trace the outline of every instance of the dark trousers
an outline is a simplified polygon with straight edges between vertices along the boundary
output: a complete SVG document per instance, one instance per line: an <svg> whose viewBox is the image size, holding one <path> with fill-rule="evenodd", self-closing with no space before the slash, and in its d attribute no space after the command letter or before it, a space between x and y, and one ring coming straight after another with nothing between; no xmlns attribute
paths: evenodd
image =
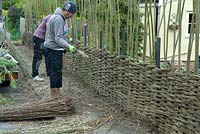
<svg viewBox="0 0 200 134"><path fill-rule="evenodd" d="M32 64L32 76L33 78L38 75L39 75L39 68L42 61L43 53L43 46L44 40L37 37L33 36L34 50L34 54Z"/></svg>
<svg viewBox="0 0 200 134"><path fill-rule="evenodd" d="M63 57L63 52L62 50L60 51L53 50L48 48L44 47L44 52L47 65L47 67L49 71L50 81L50 87L53 88L61 88L62 86L62 73Z"/></svg>

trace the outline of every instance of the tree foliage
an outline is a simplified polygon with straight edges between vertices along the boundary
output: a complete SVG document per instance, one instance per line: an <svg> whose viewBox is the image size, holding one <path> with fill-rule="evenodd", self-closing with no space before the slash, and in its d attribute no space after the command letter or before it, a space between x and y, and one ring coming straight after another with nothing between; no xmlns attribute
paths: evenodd
<svg viewBox="0 0 200 134"><path fill-rule="evenodd" d="M7 28L8 30L11 34L11 39L14 40L18 40L16 39L20 38L19 30L20 24L20 16L24 17L22 16L24 16L23 14L23 10L22 8L18 8L15 6L11 6L8 10L8 23L7 27L8 26Z"/></svg>
<svg viewBox="0 0 200 134"><path fill-rule="evenodd" d="M16 4L18 5L15 5L19 8L22 7L22 3L21 5L19 4L23 2L20 0L2 0L2 6L4 10L8 10L10 7Z"/></svg>
<svg viewBox="0 0 200 134"><path fill-rule="evenodd" d="M24 17L23 12L23 8L22 10L23 5L22 4L22 0L3 0L2 3L2 5L3 9L8 11L6 17L7 15L7 21L6 19L7 25L7 31L11 33L11 39L14 40L18 40L16 39L20 38L19 28L20 24L20 16Z"/></svg>

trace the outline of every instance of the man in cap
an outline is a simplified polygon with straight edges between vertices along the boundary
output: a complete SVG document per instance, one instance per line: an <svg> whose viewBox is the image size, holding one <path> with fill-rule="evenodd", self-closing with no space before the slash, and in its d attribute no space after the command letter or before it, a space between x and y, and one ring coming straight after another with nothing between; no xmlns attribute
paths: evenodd
<svg viewBox="0 0 200 134"><path fill-rule="evenodd" d="M45 58L47 62L48 65L46 66L49 68L51 95L53 97L58 97L61 95L60 88L62 88L62 66L63 60L62 62L63 54L64 50L68 50L71 54L72 53L76 51L76 48L72 45L67 42L66 33L66 32L68 28L66 28L66 20L72 17L76 12L76 5L74 2L70 1L69 1L64 4L64 5L61 12L53 15L50 19L48 23L46 32L45 41L45 45L44 49L45 53Z"/></svg>

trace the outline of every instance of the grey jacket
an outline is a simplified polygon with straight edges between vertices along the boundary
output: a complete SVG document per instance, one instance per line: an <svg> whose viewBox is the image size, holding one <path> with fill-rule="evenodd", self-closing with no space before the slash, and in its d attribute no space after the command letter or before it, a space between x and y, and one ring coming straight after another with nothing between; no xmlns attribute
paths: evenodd
<svg viewBox="0 0 200 134"><path fill-rule="evenodd" d="M65 19L66 21L66 19L62 13L62 9L61 8L57 8L54 14L55 15L52 15L48 22L46 31L45 40L45 47L55 50L64 50L69 44L67 43L66 34L67 30L66 25L67 27Z"/></svg>

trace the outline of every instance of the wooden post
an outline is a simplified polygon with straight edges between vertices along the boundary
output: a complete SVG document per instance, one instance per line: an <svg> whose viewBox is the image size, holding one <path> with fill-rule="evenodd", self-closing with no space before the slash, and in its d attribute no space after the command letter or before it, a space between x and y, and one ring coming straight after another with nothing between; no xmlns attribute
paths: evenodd
<svg viewBox="0 0 200 134"><path fill-rule="evenodd" d="M100 31L100 49L104 48L103 47L102 42L103 37L102 39L103 33L104 32Z"/></svg>

